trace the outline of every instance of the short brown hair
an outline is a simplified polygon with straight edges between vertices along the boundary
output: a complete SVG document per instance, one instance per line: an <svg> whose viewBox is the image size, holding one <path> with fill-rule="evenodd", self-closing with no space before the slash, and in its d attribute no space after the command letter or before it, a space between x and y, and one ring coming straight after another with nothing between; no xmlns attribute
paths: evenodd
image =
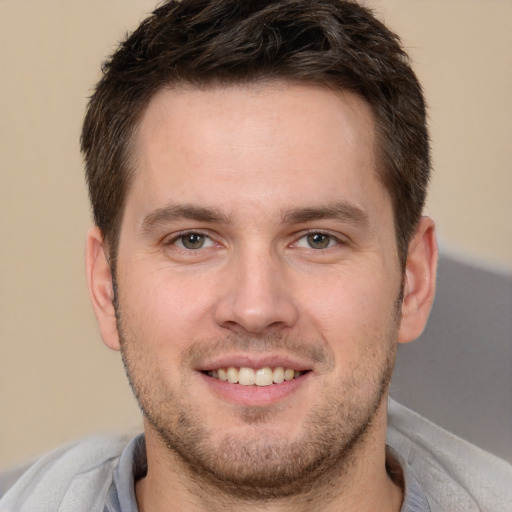
<svg viewBox="0 0 512 512"><path fill-rule="evenodd" d="M262 80L280 80L310 83L357 94L369 103L375 116L378 146L379 175L392 200L400 262L405 263L408 244L415 230L423 209L430 169L429 144L424 100L421 87L400 44L399 38L374 17L371 11L350 0L170 0L154 11L120 46L103 67L103 75L90 100L83 127L81 142L94 218L110 248L110 257L115 260L125 200L134 172L130 162L133 134L143 111L153 96L166 85L185 84L201 87L218 84L246 83Z"/></svg>

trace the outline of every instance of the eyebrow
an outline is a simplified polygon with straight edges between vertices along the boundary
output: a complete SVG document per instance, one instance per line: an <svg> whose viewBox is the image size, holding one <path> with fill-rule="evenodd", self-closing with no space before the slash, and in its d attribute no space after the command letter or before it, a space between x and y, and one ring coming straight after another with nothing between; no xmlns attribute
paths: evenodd
<svg viewBox="0 0 512 512"><path fill-rule="evenodd" d="M291 224L296 224L309 222L317 220L328 219L332 219L341 220L356 225L367 226L369 223L368 215L359 207L351 203L344 201L315 207L309 207L294 209L285 212L283 216L283 222Z"/></svg>
<svg viewBox="0 0 512 512"><path fill-rule="evenodd" d="M153 229L161 225L164 225L182 219L186 219L210 223L227 223L228 219L226 215L215 209L186 204L170 204L170 205L157 209L146 215L140 225L140 229L143 234L147 234Z"/></svg>
<svg viewBox="0 0 512 512"><path fill-rule="evenodd" d="M163 225L182 219L187 219L200 222L215 223L222 223L226 224L230 221L226 215L218 210L189 204L171 204L155 210L146 215L140 225L140 230L143 234L147 234L157 227ZM369 222L367 214L359 207L350 203L343 201L332 204L324 205L316 207L308 207L293 209L284 212L282 218L282 222L288 224L297 224L326 219L335 219L344 221L356 225L367 226Z"/></svg>

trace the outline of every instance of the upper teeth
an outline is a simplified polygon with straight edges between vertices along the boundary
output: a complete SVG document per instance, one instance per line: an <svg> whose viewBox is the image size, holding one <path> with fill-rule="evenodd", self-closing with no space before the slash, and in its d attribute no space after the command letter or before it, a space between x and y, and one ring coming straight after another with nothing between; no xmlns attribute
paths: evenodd
<svg viewBox="0 0 512 512"><path fill-rule="evenodd" d="M211 377L224 381L249 386L249 385L266 386L270 385L274 383L278 384L284 381L288 381L300 376L302 372L296 371L290 368L277 367L273 369L269 367L265 367L257 369L246 367L226 367L208 371L207 374Z"/></svg>

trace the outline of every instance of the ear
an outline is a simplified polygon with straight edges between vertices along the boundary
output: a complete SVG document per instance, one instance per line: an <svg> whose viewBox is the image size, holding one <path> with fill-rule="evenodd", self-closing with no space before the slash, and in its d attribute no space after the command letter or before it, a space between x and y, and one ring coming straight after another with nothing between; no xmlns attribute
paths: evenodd
<svg viewBox="0 0 512 512"><path fill-rule="evenodd" d="M427 322L435 294L436 275L438 251L434 223L429 217L422 217L415 234L410 242L405 271L404 295L402 305L402 315L398 338L399 343L405 343L416 339L423 331Z"/></svg>
<svg viewBox="0 0 512 512"><path fill-rule="evenodd" d="M113 350L120 350L120 345L115 315L115 309L113 304L114 296L112 277L107 255L108 251L103 239L101 232L98 227L93 227L88 232L86 244L86 269L89 292L93 308L99 325L101 337L106 345Z"/></svg>

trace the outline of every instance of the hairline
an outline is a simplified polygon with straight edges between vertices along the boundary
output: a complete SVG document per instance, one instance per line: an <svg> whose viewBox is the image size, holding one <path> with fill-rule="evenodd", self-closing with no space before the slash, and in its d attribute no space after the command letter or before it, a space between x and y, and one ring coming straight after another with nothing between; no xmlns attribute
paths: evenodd
<svg viewBox="0 0 512 512"><path fill-rule="evenodd" d="M128 196L135 178L137 157L136 150L136 141L142 121L143 116L156 96L164 91L176 91L180 89L194 91L204 91L220 88L228 89L238 87L264 86L277 84L288 85L304 85L324 89L337 95L350 94L362 101L369 107L372 122L375 165L375 175L385 189L391 203L396 247L401 268L404 272L409 240L401 240L395 203L390 187L386 182L386 176L391 173L384 150L385 142L382 136L382 128L375 107L360 93L348 87L337 86L333 81L281 76L256 76L250 79L240 80L235 79L231 80L214 77L200 80L180 79L171 80L155 88L140 104L135 114L130 121L128 133L119 171L125 176L124 182L125 187L120 205L109 232L102 233L107 249L111 271L115 271L116 267L122 223Z"/></svg>

